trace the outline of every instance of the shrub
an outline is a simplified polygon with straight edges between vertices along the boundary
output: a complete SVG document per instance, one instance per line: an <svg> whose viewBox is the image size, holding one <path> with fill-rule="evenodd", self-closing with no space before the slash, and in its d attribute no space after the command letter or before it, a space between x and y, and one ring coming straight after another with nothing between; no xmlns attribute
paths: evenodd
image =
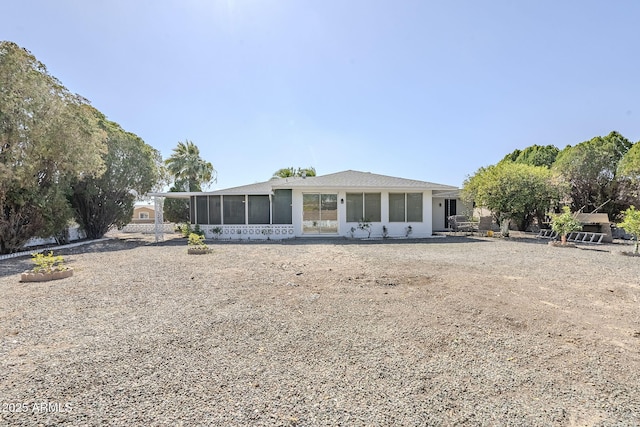
<svg viewBox="0 0 640 427"><path fill-rule="evenodd" d="M53 252L49 251L46 255L42 253L32 253L32 260L35 266L34 265L33 271L37 273L49 273L55 271L60 271L65 270L64 261L62 256L53 256Z"/></svg>
<svg viewBox="0 0 640 427"><path fill-rule="evenodd" d="M577 219L570 211L569 207L565 206L561 214L553 215L551 225L552 230L559 234L561 237L562 244L566 244L567 233L568 234L574 231L578 231L582 229L582 224Z"/></svg>
<svg viewBox="0 0 640 427"><path fill-rule="evenodd" d="M190 233L188 237L188 246L195 247L206 247L206 245L204 241L204 236L199 234L194 233Z"/></svg>
<svg viewBox="0 0 640 427"><path fill-rule="evenodd" d="M639 254L639 244L638 239L640 235L640 211L633 206L632 206L623 212L623 221L618 225L622 228L628 233L633 235L635 239L634 254Z"/></svg>

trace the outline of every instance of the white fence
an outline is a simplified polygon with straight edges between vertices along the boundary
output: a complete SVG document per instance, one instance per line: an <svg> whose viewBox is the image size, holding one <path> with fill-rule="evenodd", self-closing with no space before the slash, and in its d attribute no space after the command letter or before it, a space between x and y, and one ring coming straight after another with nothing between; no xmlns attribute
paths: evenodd
<svg viewBox="0 0 640 427"><path fill-rule="evenodd" d="M154 234L156 231L155 224L135 224L131 223L123 227L121 231L127 233L133 233ZM172 223L164 223L160 225L163 233L172 233L176 225Z"/></svg>

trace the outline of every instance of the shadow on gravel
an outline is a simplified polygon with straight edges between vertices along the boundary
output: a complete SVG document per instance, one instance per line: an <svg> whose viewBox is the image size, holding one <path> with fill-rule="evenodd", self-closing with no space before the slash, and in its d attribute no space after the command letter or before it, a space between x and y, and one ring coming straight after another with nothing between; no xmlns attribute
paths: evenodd
<svg viewBox="0 0 640 427"><path fill-rule="evenodd" d="M54 247L42 247L34 249L32 253L53 251L54 255L61 255L65 257L76 254L100 252L103 253L134 249L141 246L150 244L148 240L136 238L128 238L124 239L118 238L112 238L112 239L69 248L57 249ZM4 260L0 260L0 277L4 277L24 272L33 268L30 254L18 257L12 258Z"/></svg>

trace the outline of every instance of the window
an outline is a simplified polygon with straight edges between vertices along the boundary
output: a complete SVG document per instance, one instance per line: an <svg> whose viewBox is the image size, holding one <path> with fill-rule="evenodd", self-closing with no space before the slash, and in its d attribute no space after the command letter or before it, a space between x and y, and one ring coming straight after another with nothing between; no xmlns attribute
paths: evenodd
<svg viewBox="0 0 640 427"><path fill-rule="evenodd" d="M245 195L229 195L227 196L223 196L223 218L224 224L245 224Z"/></svg>
<svg viewBox="0 0 640 427"><path fill-rule="evenodd" d="M147 212L139 212L139 219L149 219L149 213Z"/></svg>
<svg viewBox="0 0 640 427"><path fill-rule="evenodd" d="M389 193L389 222L423 222L423 197L422 193Z"/></svg>
<svg viewBox="0 0 640 427"><path fill-rule="evenodd" d="M422 193L407 193L407 210L406 208L407 216L407 222L423 222L423 206Z"/></svg>
<svg viewBox="0 0 640 427"><path fill-rule="evenodd" d="M221 224L221 203L220 196L209 196L208 202L209 208L209 220L208 224Z"/></svg>
<svg viewBox="0 0 640 427"><path fill-rule="evenodd" d="M270 204L268 195L248 195L248 224L270 224Z"/></svg>
<svg viewBox="0 0 640 427"><path fill-rule="evenodd" d="M347 213L347 222L358 222L364 219L370 222L381 222L381 193L346 193Z"/></svg>
<svg viewBox="0 0 640 427"><path fill-rule="evenodd" d="M196 196L196 212L197 224L208 224L208 203L207 196Z"/></svg>
<svg viewBox="0 0 640 427"><path fill-rule="evenodd" d="M281 190L275 190L272 200L273 202L273 224L292 224L292 190L288 189Z"/></svg>
<svg viewBox="0 0 640 427"><path fill-rule="evenodd" d="M196 201L195 203L196 197L191 195L190 200L189 206L190 222L192 224L196 224Z"/></svg>
<svg viewBox="0 0 640 427"><path fill-rule="evenodd" d="M381 222L381 193L364 193L364 214L363 218L371 222Z"/></svg>

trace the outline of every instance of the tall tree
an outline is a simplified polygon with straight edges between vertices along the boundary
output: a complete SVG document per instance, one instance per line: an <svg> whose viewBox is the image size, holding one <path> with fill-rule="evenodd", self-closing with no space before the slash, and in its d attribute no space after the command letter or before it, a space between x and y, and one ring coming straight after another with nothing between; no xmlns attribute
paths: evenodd
<svg viewBox="0 0 640 427"><path fill-rule="evenodd" d="M163 216L166 221L177 223L188 223L190 220L189 199L177 198L166 198L164 202L163 211ZM183 182L177 179L170 188L168 192L182 192L188 186Z"/></svg>
<svg viewBox="0 0 640 427"><path fill-rule="evenodd" d="M629 205L640 205L640 141L635 143L623 157L618 164L618 177L620 184L620 198L629 201Z"/></svg>
<svg viewBox="0 0 640 427"><path fill-rule="evenodd" d="M629 200L621 200L621 182L617 174L618 164L632 146L631 142L615 131L603 137L599 136L573 146L569 146L560 152L553 166L562 176L569 186L569 193L573 212L581 209L585 212L590 212L599 207L601 212L606 212L614 219L621 211L629 207Z"/></svg>
<svg viewBox="0 0 640 427"><path fill-rule="evenodd" d="M97 126L86 100L69 92L57 79L49 74L45 66L28 51L11 42L0 42L0 254L18 250L30 238L36 236L49 236L65 228L71 216L71 210L66 200L70 179L87 174L100 174L104 169L101 155L104 150L104 134Z"/></svg>
<svg viewBox="0 0 640 427"><path fill-rule="evenodd" d="M175 183L180 183L183 187L178 191L202 191L202 185L208 185L212 182L216 182L216 171L211 163L201 158L199 149L192 141L186 140L183 142L179 142L176 148L173 149L173 153L165 162L168 171L173 177Z"/></svg>
<svg viewBox="0 0 640 427"><path fill-rule="evenodd" d="M297 169L293 167L286 168L282 168L273 173L275 174L271 177L276 178L301 177L303 176L308 177L316 176L316 171L314 167L302 168L298 167Z"/></svg>
<svg viewBox="0 0 640 427"><path fill-rule="evenodd" d="M505 221L515 220L521 230L525 230L536 217L540 222L551 207L559 198L559 190L552 173L548 168L510 162L506 162L501 164L479 169L474 175L464 181L462 195L467 202L475 202L477 206L490 209L498 222L504 226Z"/></svg>
<svg viewBox="0 0 640 427"><path fill-rule="evenodd" d="M198 147L192 141L186 140L183 142L179 142L173 153L165 162L168 173L173 177L173 184L170 188L169 192L197 192L202 191L202 185L206 186L216 179L216 172L211 163L201 158ZM189 199L183 199L169 198L164 202L163 215L168 221L175 222L189 222Z"/></svg>
<svg viewBox="0 0 640 427"><path fill-rule="evenodd" d="M510 161L512 162L526 164L534 166L543 166L549 168L553 165L559 152L559 149L553 145L540 146L538 145L534 145L521 150L517 149L503 158L500 163Z"/></svg>
<svg viewBox="0 0 640 427"><path fill-rule="evenodd" d="M108 151L102 156L106 169L104 173L84 176L73 184L73 192L70 198L75 214L76 219L90 238L100 238L113 226L121 227L131 221L135 199L152 189L160 177L162 159L160 153L134 134L125 131L117 124L106 119L104 115L94 109L100 128L106 132Z"/></svg>

